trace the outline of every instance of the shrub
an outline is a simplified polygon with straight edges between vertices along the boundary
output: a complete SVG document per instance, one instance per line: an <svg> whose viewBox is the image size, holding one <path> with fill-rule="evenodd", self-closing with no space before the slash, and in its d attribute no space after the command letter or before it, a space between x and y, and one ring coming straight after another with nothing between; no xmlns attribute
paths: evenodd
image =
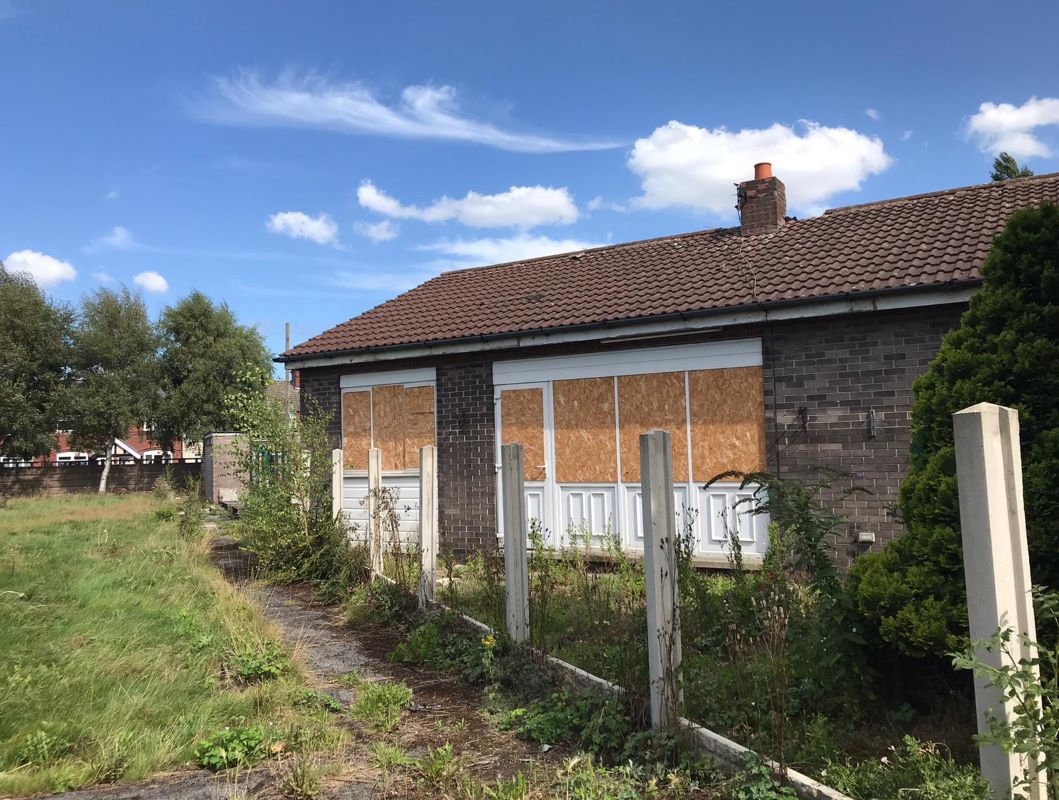
<svg viewBox="0 0 1059 800"><path fill-rule="evenodd" d="M1059 361L1059 207L1049 204L1016 212L995 242L982 267L983 286L971 301L959 327L945 336L939 354L914 387L910 471L901 488L900 508L909 533L889 545L883 553L863 556L852 572L861 610L884 641L911 656L941 655L960 646L967 633L952 422L952 413L979 402L991 402L1018 409L1021 435L1024 492L1031 564L1036 581L1051 587L1059 586L1059 494L1054 491L1059 475L1059 370L1042 367Z"/></svg>
<svg viewBox="0 0 1059 800"><path fill-rule="evenodd" d="M201 492L201 481L194 478L189 478L186 484L186 490L187 494L184 501L181 505L179 528L181 535L188 539L198 537L202 532L206 511Z"/></svg>
<svg viewBox="0 0 1059 800"><path fill-rule="evenodd" d="M597 754L621 755L633 729L620 700L595 693L576 694L568 690L561 690L526 707L512 710L500 724L502 729L515 731L517 736L542 744L568 743Z"/></svg>
<svg viewBox="0 0 1059 800"><path fill-rule="evenodd" d="M247 766L266 757L268 753L265 733L260 724L246 727L235 728L227 727L209 736L200 742L195 751L196 762L203 767L215 771L238 766Z"/></svg>

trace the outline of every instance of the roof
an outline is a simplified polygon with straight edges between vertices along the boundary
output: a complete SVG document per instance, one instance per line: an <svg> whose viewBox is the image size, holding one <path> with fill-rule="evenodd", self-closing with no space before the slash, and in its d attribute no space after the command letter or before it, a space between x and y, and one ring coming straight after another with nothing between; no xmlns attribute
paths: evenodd
<svg viewBox="0 0 1059 800"><path fill-rule="evenodd" d="M1059 201L1059 172L829 210L815 218L789 221L773 233L744 237L738 227L689 233L489 266L447 272L285 352L280 360L522 333L727 310L788 301L803 301L892 290L968 285L978 281L980 265L1011 214L1024 207Z"/></svg>

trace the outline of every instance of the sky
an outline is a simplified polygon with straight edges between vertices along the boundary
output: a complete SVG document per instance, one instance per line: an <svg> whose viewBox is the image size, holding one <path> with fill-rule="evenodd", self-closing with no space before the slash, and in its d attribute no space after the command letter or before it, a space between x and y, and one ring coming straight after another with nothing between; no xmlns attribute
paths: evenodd
<svg viewBox="0 0 1059 800"><path fill-rule="evenodd" d="M834 207L985 182L995 153L1006 149L1039 174L1059 171L1059 3L907 2L655 3L464 0L457 2L250 1L0 0L0 261L32 276L53 298L71 303L99 287L139 290L154 314L196 288L229 305L242 322L258 327L272 352L282 351L285 321L298 343L443 271L737 223L734 184L752 177L754 162L770 160L787 187L788 213L804 218Z"/></svg>

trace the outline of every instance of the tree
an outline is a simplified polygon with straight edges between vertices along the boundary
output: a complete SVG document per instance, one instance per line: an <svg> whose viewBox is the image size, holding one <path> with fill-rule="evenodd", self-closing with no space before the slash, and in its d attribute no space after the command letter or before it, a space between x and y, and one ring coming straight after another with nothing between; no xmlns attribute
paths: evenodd
<svg viewBox="0 0 1059 800"><path fill-rule="evenodd" d="M1014 178L1028 177L1034 174L1028 167L1020 166L1012 155L1006 152L1002 152L994 159L991 175L992 181L1002 181Z"/></svg>
<svg viewBox="0 0 1059 800"><path fill-rule="evenodd" d="M55 446L54 434L62 417L65 378L70 349L71 310L61 305L51 304L30 277L8 272L0 262L0 455L30 457L49 453Z"/></svg>
<svg viewBox="0 0 1059 800"><path fill-rule="evenodd" d="M129 428L146 421L157 392L157 339L142 298L124 289L119 293L105 289L84 297L74 333L70 424L73 430L71 441L76 448L104 453L104 464L99 487L99 493L105 493L115 441L127 435Z"/></svg>
<svg viewBox="0 0 1059 800"><path fill-rule="evenodd" d="M946 335L938 355L914 387L910 471L901 488L900 505L909 532L879 553L861 557L850 574L862 612L885 640L910 656L938 655L961 648L966 635L967 623L952 419L953 412L985 400L1019 410L1025 506L1033 582L1055 588L1059 582L1059 401L1059 207L1047 204L1015 213L995 242L982 267L983 284L957 328Z"/></svg>
<svg viewBox="0 0 1059 800"><path fill-rule="evenodd" d="M208 432L233 430L237 420L224 401L229 394L262 393L272 376L270 356L259 333L253 328L239 325L227 305L217 305L197 290L163 312L159 325L161 346L160 373L161 398L155 413L158 438L164 449L171 450L176 440L201 441Z"/></svg>

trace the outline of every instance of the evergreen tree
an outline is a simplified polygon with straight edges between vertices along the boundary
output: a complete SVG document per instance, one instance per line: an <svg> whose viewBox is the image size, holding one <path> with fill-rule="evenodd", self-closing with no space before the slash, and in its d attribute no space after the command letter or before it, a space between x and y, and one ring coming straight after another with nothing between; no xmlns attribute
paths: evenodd
<svg viewBox="0 0 1059 800"><path fill-rule="evenodd" d="M115 441L126 436L129 428L146 422L157 390L157 339L142 298L123 288L121 293L103 289L84 298L74 333L74 353L72 373L70 426L73 430L70 442L77 448L106 454L98 492L105 493Z"/></svg>
<svg viewBox="0 0 1059 800"><path fill-rule="evenodd" d="M272 375L270 356L259 333L255 329L239 324L227 305L217 305L197 290L164 311L159 322L161 346L160 373L161 398L155 412L158 437L164 449L171 449L177 440L200 442L207 433L233 430L237 422L224 399L232 393L243 394L263 391Z"/></svg>
<svg viewBox="0 0 1059 800"><path fill-rule="evenodd" d="M0 455L22 457L48 454L55 446L54 434L62 418L65 376L70 352L70 333L72 314L68 308L50 303L30 277L7 271L0 262Z"/></svg>
<svg viewBox="0 0 1059 800"><path fill-rule="evenodd" d="M966 634L967 623L952 419L953 412L983 401L1013 407L1019 412L1026 514L1033 583L1059 588L1059 302L1059 207L1047 205L1017 212L996 240L982 268L983 286L972 299L958 329L947 334L937 357L914 387L910 472L901 488L900 505L909 532L879 553L862 557L851 572L851 586L858 592L860 608L885 640L910 656L939 655L954 649Z"/></svg>
<svg viewBox="0 0 1059 800"><path fill-rule="evenodd" d="M1012 155L1006 152L1002 152L994 159L991 175L993 181L1002 181L1014 178L1028 177L1034 174L1028 167L1020 166Z"/></svg>

